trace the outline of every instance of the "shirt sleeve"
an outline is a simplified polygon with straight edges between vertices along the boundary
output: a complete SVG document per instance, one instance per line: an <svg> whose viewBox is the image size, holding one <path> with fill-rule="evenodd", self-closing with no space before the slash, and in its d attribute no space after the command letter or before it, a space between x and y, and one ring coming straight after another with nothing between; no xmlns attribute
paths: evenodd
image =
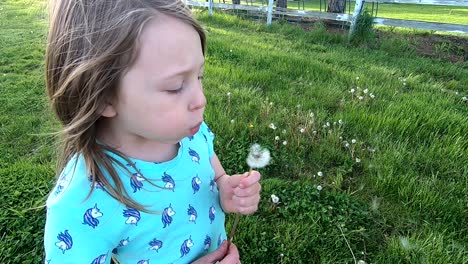
<svg viewBox="0 0 468 264"><path fill-rule="evenodd" d="M200 131L204 137L206 141L208 146L208 151L210 159L213 156L214 152L214 146L213 144L215 136L213 132L210 129L205 122L203 122L200 128Z"/></svg>
<svg viewBox="0 0 468 264"><path fill-rule="evenodd" d="M95 187L92 195L87 199L85 199L91 187L91 183L86 176L83 165L78 162L75 167L67 172L62 174L58 181L57 185L49 196L47 203L47 210L44 234L45 263L110 263L112 254L112 250L116 247L115 241L119 241L117 237L113 237L118 232L110 219L117 213L119 207L118 203L103 190Z"/></svg>

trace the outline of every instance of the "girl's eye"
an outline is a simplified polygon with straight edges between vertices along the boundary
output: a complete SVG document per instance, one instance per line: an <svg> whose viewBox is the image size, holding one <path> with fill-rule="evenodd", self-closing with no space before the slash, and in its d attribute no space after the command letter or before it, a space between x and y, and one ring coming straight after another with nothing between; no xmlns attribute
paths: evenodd
<svg viewBox="0 0 468 264"><path fill-rule="evenodd" d="M167 90L168 93L173 94L178 94L182 92L183 88L183 87L178 88L180 89L171 90Z"/></svg>

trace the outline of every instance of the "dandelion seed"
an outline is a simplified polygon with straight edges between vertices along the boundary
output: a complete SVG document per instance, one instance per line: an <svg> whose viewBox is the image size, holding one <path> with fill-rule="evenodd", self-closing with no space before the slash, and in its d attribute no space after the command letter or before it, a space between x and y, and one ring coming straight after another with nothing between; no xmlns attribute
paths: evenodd
<svg viewBox="0 0 468 264"><path fill-rule="evenodd" d="M345 147L349 148L348 147L351 145L347 142L345 142Z"/></svg>
<svg viewBox="0 0 468 264"><path fill-rule="evenodd" d="M251 169L254 168L262 168L266 166L269 162L271 157L270 154L269 150L265 148L263 148L258 144L253 144L250 149L250 151L246 160L248 165Z"/></svg>
<svg viewBox="0 0 468 264"><path fill-rule="evenodd" d="M370 97L373 98L375 97L375 95L371 93L370 92Z"/></svg>
<svg viewBox="0 0 468 264"><path fill-rule="evenodd" d="M359 80L361 78L357 77L356 76L356 80Z"/></svg>
<svg viewBox="0 0 468 264"><path fill-rule="evenodd" d="M373 198L371 202L371 210L375 212L377 212L379 208L380 204L380 202L378 198L377 197L373 197Z"/></svg>
<svg viewBox="0 0 468 264"><path fill-rule="evenodd" d="M359 100L363 100L365 98L363 96L359 96L358 98Z"/></svg>
<svg viewBox="0 0 468 264"><path fill-rule="evenodd" d="M320 191L324 188L320 185L319 185L316 187L318 191Z"/></svg>
<svg viewBox="0 0 468 264"><path fill-rule="evenodd" d="M361 161L361 159L357 158L354 160L358 163L362 162Z"/></svg>
<svg viewBox="0 0 468 264"><path fill-rule="evenodd" d="M280 137L279 136L275 136L275 141L279 141L280 139Z"/></svg>
<svg viewBox="0 0 468 264"><path fill-rule="evenodd" d="M232 48L231 50L230 48L230 52L233 52Z"/></svg>
<svg viewBox="0 0 468 264"><path fill-rule="evenodd" d="M271 197L271 199L274 204L278 204L279 202L279 197L278 197L274 194L272 194Z"/></svg>
<svg viewBox="0 0 468 264"><path fill-rule="evenodd" d="M344 138L341 136L338 138L341 140Z"/></svg>
<svg viewBox="0 0 468 264"><path fill-rule="evenodd" d="M236 121L233 119L231 119L230 122L232 124Z"/></svg>
<svg viewBox="0 0 468 264"><path fill-rule="evenodd" d="M273 106L273 102L270 102L269 105L272 106Z"/></svg>
<svg viewBox="0 0 468 264"><path fill-rule="evenodd" d="M227 95L229 98L231 96L231 92L228 92Z"/></svg>
<svg viewBox="0 0 468 264"><path fill-rule="evenodd" d="M343 124L343 122L340 118L338 122L340 125Z"/></svg>
<svg viewBox="0 0 468 264"><path fill-rule="evenodd" d="M354 144L358 141L356 139L352 139L351 143L352 142Z"/></svg>
<svg viewBox="0 0 468 264"><path fill-rule="evenodd" d="M328 122L326 122L326 126L329 127L330 127L330 123Z"/></svg>
<svg viewBox="0 0 468 264"><path fill-rule="evenodd" d="M351 89L350 92L353 93L355 92L355 89Z"/></svg>
<svg viewBox="0 0 468 264"><path fill-rule="evenodd" d="M323 172L320 171L316 174L320 177L324 176L323 175Z"/></svg>
<svg viewBox="0 0 468 264"><path fill-rule="evenodd" d="M274 129L272 130L276 130L276 126L272 123L270 123L269 128Z"/></svg>
<svg viewBox="0 0 468 264"><path fill-rule="evenodd" d="M363 91L366 95L368 93L368 89L366 89Z"/></svg>
<svg viewBox="0 0 468 264"><path fill-rule="evenodd" d="M399 238L401 246L405 249L407 250L411 249L411 245L408 238L406 237L401 237Z"/></svg>
<svg viewBox="0 0 468 264"><path fill-rule="evenodd" d="M300 133L304 133L305 131L305 129L304 128L300 128Z"/></svg>
<svg viewBox="0 0 468 264"><path fill-rule="evenodd" d="M284 257L284 254L282 253L281 252L280 257Z"/></svg>
<svg viewBox="0 0 468 264"><path fill-rule="evenodd" d="M282 143L283 145L287 145L287 141L283 141Z"/></svg>
<svg viewBox="0 0 468 264"><path fill-rule="evenodd" d="M465 101L463 102L468 101L468 99L465 95L463 98L462 96L462 101Z"/></svg>

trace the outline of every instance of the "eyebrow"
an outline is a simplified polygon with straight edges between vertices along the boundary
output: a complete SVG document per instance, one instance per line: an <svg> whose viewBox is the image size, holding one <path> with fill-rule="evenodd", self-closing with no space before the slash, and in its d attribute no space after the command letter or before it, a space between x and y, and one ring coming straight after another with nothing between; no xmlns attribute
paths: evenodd
<svg viewBox="0 0 468 264"><path fill-rule="evenodd" d="M186 74L192 71L192 70L193 69L190 68L182 70L170 75L166 76L165 79L169 79L177 76L181 76ZM202 69L203 68L205 64L205 59L201 64L199 68L200 69Z"/></svg>

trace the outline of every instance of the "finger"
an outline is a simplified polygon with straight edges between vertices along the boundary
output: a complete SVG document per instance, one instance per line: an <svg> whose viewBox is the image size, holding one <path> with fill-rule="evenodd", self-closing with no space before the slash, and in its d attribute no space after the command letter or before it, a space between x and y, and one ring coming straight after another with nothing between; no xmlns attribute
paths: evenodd
<svg viewBox="0 0 468 264"><path fill-rule="evenodd" d="M242 207L238 209L238 213L245 215L249 215L255 213L258 209L258 204L255 204L257 205L253 205L248 207Z"/></svg>
<svg viewBox="0 0 468 264"><path fill-rule="evenodd" d="M223 259L226 255L228 252L228 242L225 240L216 250L206 256L207 258L208 259L204 259L205 263L214 263Z"/></svg>
<svg viewBox="0 0 468 264"><path fill-rule="evenodd" d="M242 179L246 177L247 176L246 172L245 174L239 175L240 174L232 175L230 176L228 180L228 184L233 188L234 188L238 187Z"/></svg>
<svg viewBox="0 0 468 264"><path fill-rule="evenodd" d="M258 204L260 200L260 196L259 194L255 194L255 195L247 197L241 197L233 196L232 201L233 199L234 206L238 208L249 207L253 205L257 205Z"/></svg>
<svg viewBox="0 0 468 264"><path fill-rule="evenodd" d="M260 181L261 175L258 171L251 171L247 178L246 177L242 178L239 184L240 189L241 188L245 188L257 183Z"/></svg>
<svg viewBox="0 0 468 264"><path fill-rule="evenodd" d="M246 188L235 188L234 191L234 195L238 197L248 197L253 196L260 193L261 189L261 185L258 183L255 184L250 186Z"/></svg>
<svg viewBox="0 0 468 264"><path fill-rule="evenodd" d="M229 249L226 256L220 262L220 264L235 264L240 263L240 259L238 250L235 244L231 243L230 244Z"/></svg>

